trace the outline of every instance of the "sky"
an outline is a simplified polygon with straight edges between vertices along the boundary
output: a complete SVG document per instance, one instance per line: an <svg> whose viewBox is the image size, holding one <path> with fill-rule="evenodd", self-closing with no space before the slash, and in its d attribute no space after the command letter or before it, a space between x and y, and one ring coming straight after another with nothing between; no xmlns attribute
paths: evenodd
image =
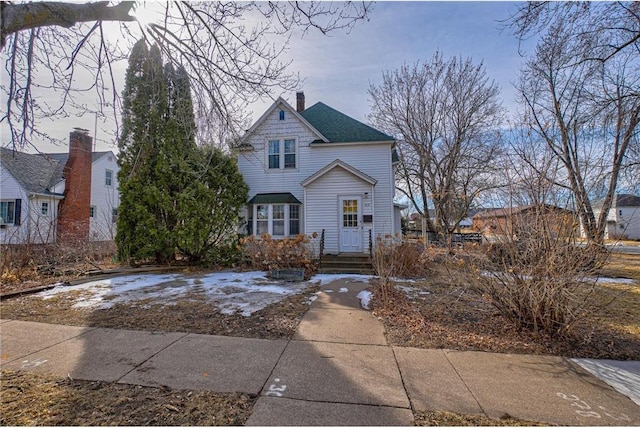
<svg viewBox="0 0 640 428"><path fill-rule="evenodd" d="M438 49L442 52L445 59L454 56L470 57L476 62L483 61L489 78L494 79L500 88L503 105L512 117L516 114L516 93L513 87L523 60L522 51L533 49L533 42L519 48L518 40L501 23L516 9L513 2L377 2L367 22L361 22L349 32L338 31L327 36L311 31L303 36L295 34L283 59L292 61L289 71L298 72L303 80L298 89L305 92L307 108L320 101L358 120L367 123L367 116L370 112L370 101L367 92L371 84L380 85L383 71L397 69L406 63L429 60ZM95 121L95 117L79 117L58 118L41 124L51 136L66 142L72 129L78 126L88 129L96 138L96 150L116 150L115 140L108 131L113 128L112 122ZM265 98L247 107L255 121L267 108L280 95L295 107L295 92L274 94L273 99ZM123 92L126 61L116 66L118 93ZM67 147L35 141L38 150L46 152L66 151ZM8 134L4 122L1 129L5 145Z"/></svg>

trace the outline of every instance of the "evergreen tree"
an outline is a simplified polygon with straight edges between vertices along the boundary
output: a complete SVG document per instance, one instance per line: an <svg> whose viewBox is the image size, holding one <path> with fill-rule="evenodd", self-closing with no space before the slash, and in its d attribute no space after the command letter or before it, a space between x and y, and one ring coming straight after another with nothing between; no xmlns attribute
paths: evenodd
<svg viewBox="0 0 640 428"><path fill-rule="evenodd" d="M166 263L174 258L174 244L165 220L170 199L158 177L162 175L162 153L165 136L165 122L167 114L167 86L163 71L161 54L156 45L148 49L143 39L135 44L130 57L126 78L123 107L123 128L119 143L119 161L120 165L119 180L121 199L117 228L116 242L120 259L133 262L151 259L158 263Z"/></svg>
<svg viewBox="0 0 640 428"><path fill-rule="evenodd" d="M248 194L248 187L238 169L236 159L213 147L203 147L194 151L191 160L192 171L199 177L192 181L178 199L179 227L176 231L177 244L180 252L191 260L218 259L224 256L224 252L235 247L234 238L241 208L246 202Z"/></svg>
<svg viewBox="0 0 640 428"><path fill-rule="evenodd" d="M248 189L239 173L234 159L217 150L198 148L195 141L196 129L189 79L183 67L174 68L170 63L163 67L159 49L155 45L149 49L142 39L135 45L129 60L123 106L123 130L119 141L120 183L121 201L116 240L120 259L134 263L149 260L162 264L174 261L177 252L191 260L211 259L224 246L232 242L240 208L246 200Z"/></svg>

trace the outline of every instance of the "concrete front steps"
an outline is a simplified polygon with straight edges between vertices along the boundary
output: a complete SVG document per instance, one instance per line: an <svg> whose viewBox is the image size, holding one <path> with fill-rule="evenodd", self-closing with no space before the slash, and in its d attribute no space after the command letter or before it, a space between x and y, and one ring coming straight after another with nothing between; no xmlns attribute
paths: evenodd
<svg viewBox="0 0 640 428"><path fill-rule="evenodd" d="M369 256L364 254L343 253L336 255L322 255L319 273L326 274L354 274L373 275L375 274Z"/></svg>

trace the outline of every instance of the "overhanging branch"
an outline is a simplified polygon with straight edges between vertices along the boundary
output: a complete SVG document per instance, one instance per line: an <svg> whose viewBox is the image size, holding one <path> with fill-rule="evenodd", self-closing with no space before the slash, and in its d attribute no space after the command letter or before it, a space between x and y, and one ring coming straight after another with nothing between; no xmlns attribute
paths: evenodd
<svg viewBox="0 0 640 428"><path fill-rule="evenodd" d="M136 21L135 17L128 15L134 5L135 1L124 1L114 6L110 6L108 1L81 3L37 2L15 4L2 1L0 3L2 18L0 30L0 48L4 48L6 36L21 31L46 26L59 26L68 28L82 22L105 21L120 21L125 22Z"/></svg>

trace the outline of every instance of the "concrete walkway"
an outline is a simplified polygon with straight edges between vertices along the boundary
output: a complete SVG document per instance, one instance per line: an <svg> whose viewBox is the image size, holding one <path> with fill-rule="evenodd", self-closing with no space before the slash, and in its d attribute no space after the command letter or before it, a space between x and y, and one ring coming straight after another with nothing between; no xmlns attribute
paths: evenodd
<svg viewBox="0 0 640 428"><path fill-rule="evenodd" d="M361 309L356 294L370 285L347 278L324 286L291 340L263 340L179 333L162 333L65 326L0 319L0 362L3 369L31 370L82 379L222 392L241 391L259 396L248 425L413 425L413 410L443 410L501 418L504 414L523 419L566 425L640 425L640 407L629 398L640 389L640 363L581 360L575 362L565 358L393 347L388 345L382 324L367 311ZM611 381L622 393L596 377L605 371Z"/></svg>

